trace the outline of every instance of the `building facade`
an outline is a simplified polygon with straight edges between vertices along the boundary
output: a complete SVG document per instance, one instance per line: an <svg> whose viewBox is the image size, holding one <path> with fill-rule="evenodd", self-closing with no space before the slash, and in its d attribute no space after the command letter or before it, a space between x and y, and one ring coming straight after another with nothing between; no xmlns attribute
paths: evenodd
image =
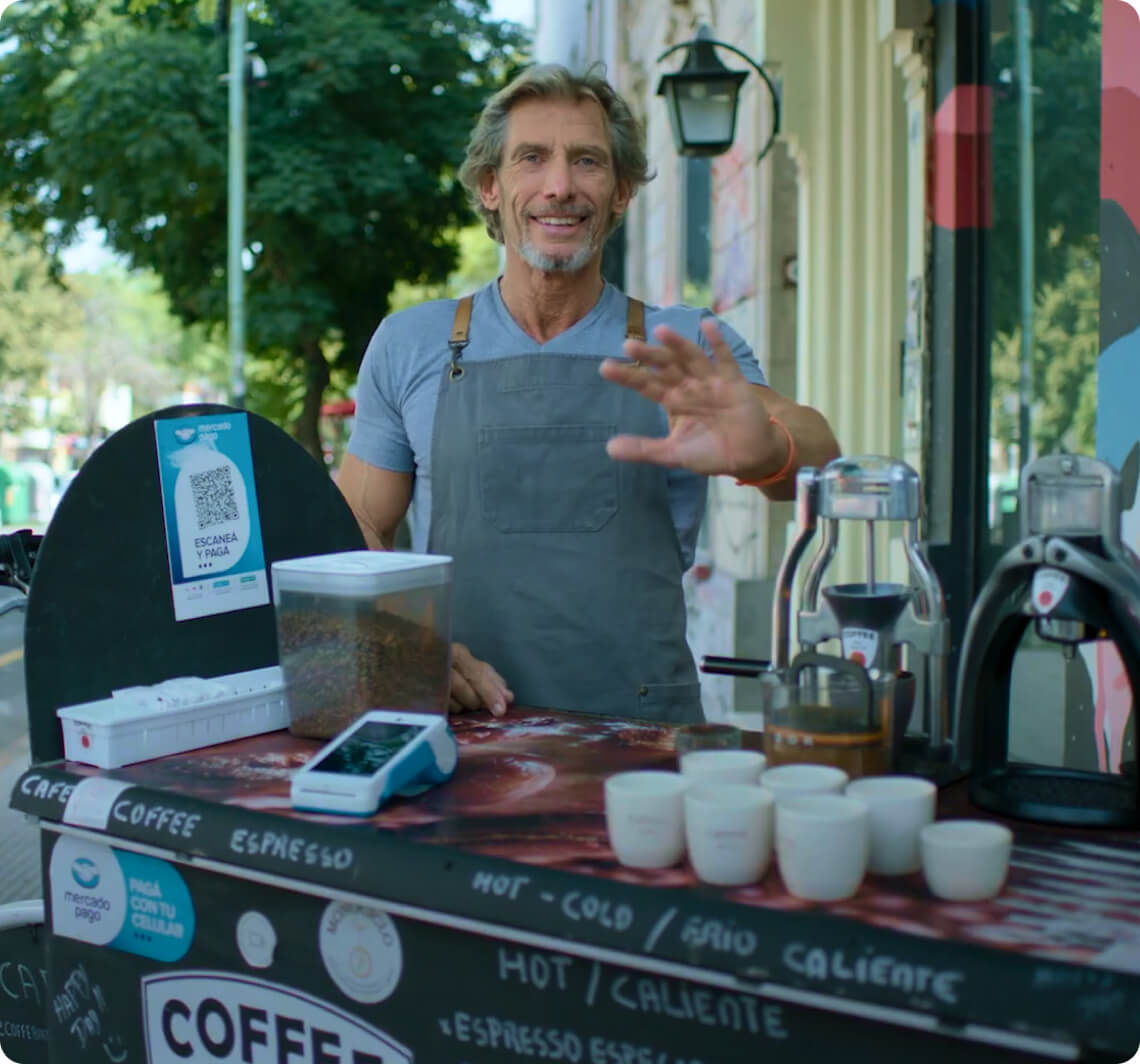
<svg viewBox="0 0 1140 1064"><path fill-rule="evenodd" d="M774 388L818 408L829 418L845 452L903 455L921 471L925 327L913 320L906 353L909 278L912 316L924 314L926 94L929 90L929 4L836 3L832 0L721 0L717 3L662 3L657 0L582 0L578 3L540 2L537 11L537 58L581 68L599 60L646 124L651 161L657 176L635 200L625 227L625 285L630 292L658 303L681 301L708 304L753 344L758 360ZM688 577L691 640L696 652L768 656L771 587L791 531L792 504L774 504L727 478L714 478L698 564ZM743 84L735 140L729 151L710 160L681 159L674 146L658 80L679 67L681 55L655 62L668 47L692 39L702 25L764 66L778 89L778 102L755 74ZM751 700L748 681L704 677L711 710ZM853 573L864 550L854 538L841 544L838 573ZM777 104L780 109L780 137L758 158L771 136ZM879 545L886 566L889 548L884 538ZM743 66L725 52L727 66Z"/></svg>
<svg viewBox="0 0 1140 1064"><path fill-rule="evenodd" d="M1140 14L1122 0L761 0L537 0L537 58L581 69L599 60L646 124L656 178L636 199L624 229L623 282L630 293L660 304L678 300L708 304L750 340L771 385L826 414L846 454L890 454L919 471L925 495L923 536L946 593L956 655L970 607L994 561L1018 530L1010 504L1019 467L1042 450L1094 451L1121 468L1139 433L1129 416L1138 286L1133 188L1140 188L1140 142L1127 135L1140 95L1126 43L1140 36ZM773 580L791 533L792 508L716 477L697 564L688 576L691 640L696 652L768 657ZM659 59L669 47L694 38L701 26L763 66L777 86L780 120L777 143L758 159L772 127L773 101L755 73L743 85L734 143L710 162L678 157L658 83L681 65L682 53ZM862 528L843 536L826 582L863 578ZM753 700L748 681L704 677L710 713ZM882 528L876 541L881 570L901 579L907 571L898 546ZM727 67L747 68L737 56L719 52Z"/></svg>

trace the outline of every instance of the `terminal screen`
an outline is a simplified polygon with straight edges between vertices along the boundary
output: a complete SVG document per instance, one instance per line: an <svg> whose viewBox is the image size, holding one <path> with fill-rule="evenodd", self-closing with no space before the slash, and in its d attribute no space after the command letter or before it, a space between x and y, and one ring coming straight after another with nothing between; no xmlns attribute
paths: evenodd
<svg viewBox="0 0 1140 1064"><path fill-rule="evenodd" d="M391 760L411 741L426 730L426 726L375 721L369 721L364 724L333 749L313 767L312 771L359 776L371 776Z"/></svg>

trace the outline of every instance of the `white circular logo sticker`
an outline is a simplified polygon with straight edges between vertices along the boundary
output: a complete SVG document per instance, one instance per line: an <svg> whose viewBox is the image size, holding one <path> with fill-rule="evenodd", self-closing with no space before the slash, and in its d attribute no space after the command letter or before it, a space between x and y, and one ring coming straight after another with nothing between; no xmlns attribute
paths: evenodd
<svg viewBox="0 0 1140 1064"><path fill-rule="evenodd" d="M1031 590L1031 598L1033 609L1038 615L1047 616L1053 611L1068 591L1071 581L1070 576L1065 572L1050 568L1040 568L1034 574Z"/></svg>
<svg viewBox="0 0 1140 1064"><path fill-rule="evenodd" d="M103 946L112 941L123 927L126 916L126 887L121 867L111 849L104 845L66 836L60 838L53 849L49 867L49 875L52 903L53 933Z"/></svg>
<svg viewBox="0 0 1140 1064"><path fill-rule="evenodd" d="M328 972L341 991L355 1001L371 1004L383 1001L395 991L402 973L402 950L397 929L387 913L378 908L332 901L322 913L319 935L319 950Z"/></svg>
<svg viewBox="0 0 1140 1064"><path fill-rule="evenodd" d="M277 941L275 930L269 919L260 912L251 910L242 914L236 925L236 941L243 960L252 968L266 968L271 965Z"/></svg>

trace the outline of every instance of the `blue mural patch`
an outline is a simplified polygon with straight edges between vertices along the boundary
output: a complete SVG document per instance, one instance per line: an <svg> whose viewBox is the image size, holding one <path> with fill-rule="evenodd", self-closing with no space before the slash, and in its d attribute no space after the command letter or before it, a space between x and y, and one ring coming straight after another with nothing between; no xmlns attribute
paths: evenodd
<svg viewBox="0 0 1140 1064"><path fill-rule="evenodd" d="M1098 380L1097 455L1119 470L1140 435L1140 426L1136 414L1136 384L1140 376L1140 328L1114 341L1100 354L1097 365Z"/></svg>

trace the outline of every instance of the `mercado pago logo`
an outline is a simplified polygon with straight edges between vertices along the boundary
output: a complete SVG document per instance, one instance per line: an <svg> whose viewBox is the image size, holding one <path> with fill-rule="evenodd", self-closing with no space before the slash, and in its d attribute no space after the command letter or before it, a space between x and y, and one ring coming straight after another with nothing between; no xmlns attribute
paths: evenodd
<svg viewBox="0 0 1140 1064"><path fill-rule="evenodd" d="M88 857L76 858L71 867L72 876L79 887L90 890L95 888L99 885L100 877L97 864Z"/></svg>
<svg viewBox="0 0 1140 1064"><path fill-rule="evenodd" d="M195 916L190 894L178 870L166 861L114 849L102 844L67 836L59 838L53 850L49 868L54 933L100 946L106 946L163 961L179 960L188 951L194 936Z"/></svg>
<svg viewBox="0 0 1140 1064"><path fill-rule="evenodd" d="M412 1051L381 1030L318 997L273 982L222 971L186 970L145 976L141 979L146 1053L148 1064L184 1064L188 1061L205 1061L218 1064L295 1064L318 1061L328 1064L412 1064Z"/></svg>

